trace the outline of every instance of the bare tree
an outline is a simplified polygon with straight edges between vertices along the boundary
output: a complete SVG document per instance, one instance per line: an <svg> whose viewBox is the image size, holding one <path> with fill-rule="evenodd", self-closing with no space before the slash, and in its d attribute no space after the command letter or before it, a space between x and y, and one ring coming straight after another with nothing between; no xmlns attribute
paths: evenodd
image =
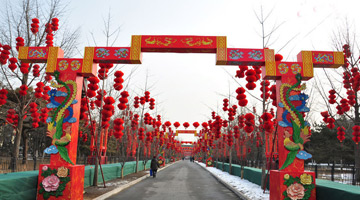
<svg viewBox="0 0 360 200"><path fill-rule="evenodd" d="M360 113L359 90L358 78L360 77L359 69L360 65L360 47L357 40L358 36L354 25L351 24L346 20L342 27L338 27L338 29L333 32L332 43L334 47L337 51L343 51L345 58L345 65L334 72L324 70L324 75L325 79L321 78L322 82L327 81L327 84L321 84L320 83L320 78L316 76L316 87L322 98L326 109L331 118L335 119L336 127L343 127L346 133L345 137L353 138L353 126L360 126ZM360 169L360 149L354 140L354 146L355 168ZM328 90L335 92L336 99L332 102L328 99L329 94ZM360 180L360 170L357 170L356 179ZM352 123L344 123L344 121ZM356 137L354 134L354 138L356 141ZM323 86L326 85L327 88Z"/></svg>
<svg viewBox="0 0 360 200"><path fill-rule="evenodd" d="M11 46L10 53L10 57L18 58L18 53L15 48L16 44L16 38L23 37L24 46L46 46L46 31L45 24L50 23L52 18L61 18L66 12L66 5L60 0L52 0L45 3L39 2L36 0L23 0L19 2L6 1L0 16L0 43L3 45L7 45ZM41 66L39 70L40 76L35 76L29 73L22 73L19 69L22 63L17 61L16 64L18 68L13 71L6 67L7 63L3 63L0 72L0 79L3 80L4 86L8 91L9 95L13 95L15 97L13 102L8 102L8 104L13 104L17 114L18 114L18 123L15 127L16 131L15 143L13 146L12 156L15 161L19 157L20 141L22 137L26 136L24 129L25 120L24 119L28 112L30 102L39 101L34 98L33 95L20 96L17 88L21 85L25 85L29 88L28 92L30 92L33 85L37 82L44 82L44 77L45 65ZM65 50L65 55L72 55L73 53L79 37L79 30L77 29L73 31L61 25L59 30L54 34L55 46L59 46ZM30 30L33 17L40 19L40 24L39 31L35 36ZM26 150L27 148L28 138L25 137L23 143L25 151L24 150L25 161L27 154ZM11 169L16 170L16 162L14 162ZM31 64L28 69L30 72L33 68L33 65Z"/></svg>

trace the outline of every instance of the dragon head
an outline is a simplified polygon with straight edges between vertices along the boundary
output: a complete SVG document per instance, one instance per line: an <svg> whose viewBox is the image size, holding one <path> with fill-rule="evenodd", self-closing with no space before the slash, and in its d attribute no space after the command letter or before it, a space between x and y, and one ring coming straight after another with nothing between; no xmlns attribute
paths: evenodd
<svg viewBox="0 0 360 200"><path fill-rule="evenodd" d="M302 78L300 73L297 73L295 76L295 77L297 81L301 81Z"/></svg>

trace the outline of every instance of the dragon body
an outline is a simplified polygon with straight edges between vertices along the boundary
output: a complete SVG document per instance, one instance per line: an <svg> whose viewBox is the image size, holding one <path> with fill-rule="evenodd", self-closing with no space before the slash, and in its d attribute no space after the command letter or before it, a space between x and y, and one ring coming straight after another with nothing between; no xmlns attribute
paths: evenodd
<svg viewBox="0 0 360 200"><path fill-rule="evenodd" d="M67 93L59 91L55 89L53 89L48 92L48 93L50 97L50 102L51 103L47 104L47 108L57 108L62 105L63 106L65 106L65 104L62 104L56 101L55 98L55 97L62 96L67 96ZM71 106L70 106L65 109L68 111L68 116L64 118L64 121L62 122L67 122L72 123L76 122L76 118L73 117L73 110ZM52 118L50 117L48 117L47 121L48 123L52 121ZM77 100L73 100L72 104L73 104L77 103Z"/></svg>
<svg viewBox="0 0 360 200"><path fill-rule="evenodd" d="M74 164L69 157L67 150L65 146L69 144L71 140L71 126L69 126L63 131L63 124L69 120L65 116L65 111L72 105L76 97L77 84L74 81L70 80L64 82L59 79L59 71L54 72L55 79L58 83L52 82L51 86L58 89L64 87L66 90L67 95L66 95L64 100L59 104L55 104L57 107L52 117L50 122L48 124L48 136L52 138L52 146L48 147L52 149L52 153L56 153L58 151L62 159L69 163ZM71 85L73 89L70 89L69 85ZM47 154L47 149L45 151ZM53 148L56 147L56 151L55 148Z"/></svg>
<svg viewBox="0 0 360 200"><path fill-rule="evenodd" d="M301 91L305 89L306 85L304 84L300 86L301 80L301 75L297 73L295 77L296 79L296 83L292 85L285 83L281 85L280 90L281 98L281 102L286 111L285 112L289 113L291 117L291 125L293 132L292 136L286 129L284 132L285 137L284 142L284 146L289 152L286 159L284 163L280 168L280 170L284 169L294 162L293 161L296 157L300 159L304 159L311 158L311 155L304 151L304 144L308 141L310 136L309 133L309 128L302 115L299 110L303 105L296 107L292 104L290 97L291 91ZM286 92L283 91L287 88Z"/></svg>

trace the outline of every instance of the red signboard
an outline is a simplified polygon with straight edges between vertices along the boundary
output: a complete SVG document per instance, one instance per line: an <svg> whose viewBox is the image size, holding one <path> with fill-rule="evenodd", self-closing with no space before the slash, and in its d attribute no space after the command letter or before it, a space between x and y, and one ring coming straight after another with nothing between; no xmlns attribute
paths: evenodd
<svg viewBox="0 0 360 200"><path fill-rule="evenodd" d="M146 35L142 35L141 38L141 52L165 52L188 53L216 53L216 48L217 48L216 44L217 38L216 36L172 36L166 35L158 36Z"/></svg>

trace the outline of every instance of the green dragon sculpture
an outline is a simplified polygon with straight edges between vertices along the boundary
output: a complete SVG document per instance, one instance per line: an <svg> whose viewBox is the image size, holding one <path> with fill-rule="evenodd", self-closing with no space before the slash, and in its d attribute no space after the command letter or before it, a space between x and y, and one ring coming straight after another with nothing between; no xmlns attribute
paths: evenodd
<svg viewBox="0 0 360 200"><path fill-rule="evenodd" d="M292 136L286 129L284 132L285 137L284 142L284 147L290 151L287 155L286 159L284 163L279 170L285 169L287 167L292 164L296 157L300 159L306 159L311 157L311 155L304 151L304 144L309 141L310 134L309 133L309 128L306 124L304 119L302 115L295 107L291 102L289 98L291 91L301 91L305 89L307 85L303 84L299 87L301 80L301 76L298 72L295 76L297 82L293 85L287 84L285 83L281 85L280 89L280 93L281 101L283 104L285 109L290 113L291 117L291 121L293 133ZM284 88L288 88L284 94Z"/></svg>
<svg viewBox="0 0 360 200"><path fill-rule="evenodd" d="M51 86L55 88L60 88L65 87L66 91L67 91L67 95L64 100L56 109L53 115L52 119L50 123L48 123L48 128L47 135L52 138L52 143L58 151L60 155L60 157L70 164L74 164L69 157L68 151L65 146L69 144L71 140L71 126L69 126L63 131L63 126L65 114L65 110L70 106L76 97L77 86L75 81L69 80L64 82L59 79L60 72L54 71L54 76L57 83L51 81ZM69 86L70 84L72 87L72 92Z"/></svg>

